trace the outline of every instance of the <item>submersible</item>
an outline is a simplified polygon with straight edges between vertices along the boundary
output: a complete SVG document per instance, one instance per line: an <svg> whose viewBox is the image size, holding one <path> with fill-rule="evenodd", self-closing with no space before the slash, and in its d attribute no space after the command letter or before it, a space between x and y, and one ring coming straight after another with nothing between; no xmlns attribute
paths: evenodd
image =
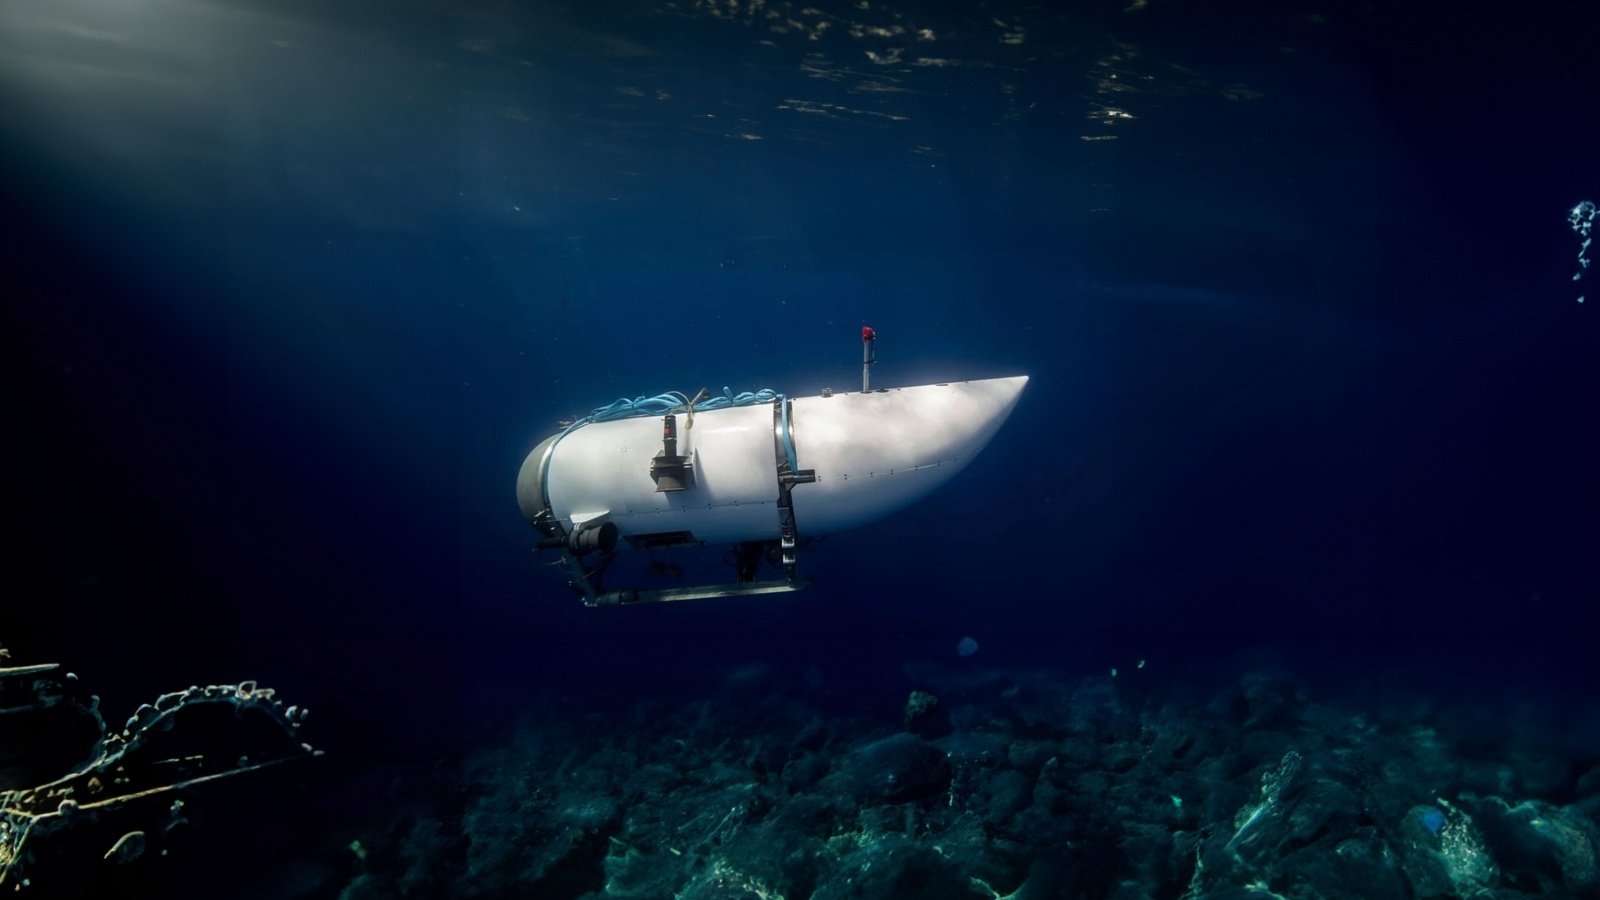
<svg viewBox="0 0 1600 900"><path fill-rule="evenodd" d="M847 530L889 516L930 494L973 460L1008 418L1029 378L1020 376L873 390L869 376L875 360L876 333L863 327L863 390L792 397L770 391L689 398L677 393L617 402L597 410L538 443L523 461L515 488L521 512L540 533L537 550L559 554L584 602L592 606L762 594L796 590L809 583L796 575L796 552L806 538ZM606 590L601 582L611 559L624 546L645 549L703 544L734 544L735 582L656 589ZM759 581L755 576L763 557L781 565L783 577Z"/></svg>

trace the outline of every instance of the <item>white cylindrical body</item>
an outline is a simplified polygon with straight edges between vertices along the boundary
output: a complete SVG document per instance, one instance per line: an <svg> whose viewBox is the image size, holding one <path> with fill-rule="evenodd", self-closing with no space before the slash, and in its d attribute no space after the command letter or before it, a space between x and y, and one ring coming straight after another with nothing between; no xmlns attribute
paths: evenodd
<svg viewBox="0 0 1600 900"><path fill-rule="evenodd" d="M650 474L651 460L662 451L662 419L654 416L588 424L572 431L550 448L545 471L545 488L552 512L566 525L607 512L623 537L689 531L698 540L721 543L778 537L778 492L772 404L696 412L693 427L687 427L687 416L678 415L678 454L691 459L694 485L685 491L658 492ZM526 516L537 501L527 496L532 468L542 464L531 453L519 478L519 501Z"/></svg>
<svg viewBox="0 0 1600 900"><path fill-rule="evenodd" d="M779 459L787 455L781 418L776 402L696 413L692 429L687 416L678 415L678 454L691 460L693 484L684 491L658 492L650 473L652 459L662 452L662 418L654 416L588 424L540 444L524 461L517 488L519 505L530 520L546 508L568 531L576 524L604 515L624 538L687 532L696 540L717 543L770 540L779 537ZM823 534L863 525L923 498L967 465L994 435L1014 407L1028 378L1013 377L791 399L789 434L796 470L813 470L816 481L791 487L795 522L800 536Z"/></svg>

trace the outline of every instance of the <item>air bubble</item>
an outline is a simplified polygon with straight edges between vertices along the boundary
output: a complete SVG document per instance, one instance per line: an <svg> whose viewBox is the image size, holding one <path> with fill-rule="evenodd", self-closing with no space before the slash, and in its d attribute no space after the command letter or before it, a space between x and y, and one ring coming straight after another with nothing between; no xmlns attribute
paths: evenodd
<svg viewBox="0 0 1600 900"><path fill-rule="evenodd" d="M1585 270L1589 268L1591 261L1588 254L1592 244L1592 232L1597 213L1597 205L1591 201L1581 201L1569 212L1568 221L1580 242L1578 257L1579 271L1573 275L1573 282L1581 280ZM1580 303L1584 302L1585 297L1581 294L1576 300Z"/></svg>

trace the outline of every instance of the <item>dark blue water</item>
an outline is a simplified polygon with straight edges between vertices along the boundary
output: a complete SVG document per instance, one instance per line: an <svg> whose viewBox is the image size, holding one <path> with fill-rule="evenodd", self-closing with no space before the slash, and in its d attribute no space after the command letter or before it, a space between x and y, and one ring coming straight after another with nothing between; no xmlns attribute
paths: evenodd
<svg viewBox="0 0 1600 900"><path fill-rule="evenodd" d="M9 528L0 637L15 661L62 661L95 687L112 719L166 689L256 677L312 710L325 773L270 814L299 822L297 843L252 863L252 884L299 858L327 867L307 896L337 896L349 835L399 816L390 783L489 746L551 695L578 709L621 709L643 694L674 708L717 693L728 671L757 662L826 679L831 714L898 722L917 660L953 665L962 636L980 641L972 665L1082 679L1146 661L1151 691L1224 689L1252 672L1276 672L1357 716L1394 689L1443 706L1541 720L1580 773L1600 758L1592 717L1600 570L1600 297L1580 271L1567 210L1598 195L1595 22L1580 3L1480 14L1274 4L815 4L216 3L113 8L86 2L17 3L0 15L0 78ZM584 610L541 559L511 497L518 464L557 421L616 399L664 391L852 388L862 324L878 329L880 385L1029 374L1021 405L982 456L944 490L894 519L820 542L801 558L814 587L786 597L630 609Z"/></svg>

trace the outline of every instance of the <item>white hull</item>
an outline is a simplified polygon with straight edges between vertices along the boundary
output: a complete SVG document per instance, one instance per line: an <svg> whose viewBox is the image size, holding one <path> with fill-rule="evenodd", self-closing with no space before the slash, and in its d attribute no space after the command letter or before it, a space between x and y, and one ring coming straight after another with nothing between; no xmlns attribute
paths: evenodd
<svg viewBox="0 0 1600 900"><path fill-rule="evenodd" d="M662 417L652 416L591 423L541 443L524 461L516 489L522 513L532 521L547 509L566 531L600 517L614 524L624 539L685 532L695 540L714 543L776 540L780 535L780 470L792 444L794 471L814 471L815 481L792 486L793 523L799 535L820 535L854 528L893 513L929 495L972 461L1010 415L1028 378L1014 377L791 399L786 443L780 401L694 413L692 428L680 413L677 453L691 461L694 482L686 490L661 492L651 474L652 460L662 453Z"/></svg>

